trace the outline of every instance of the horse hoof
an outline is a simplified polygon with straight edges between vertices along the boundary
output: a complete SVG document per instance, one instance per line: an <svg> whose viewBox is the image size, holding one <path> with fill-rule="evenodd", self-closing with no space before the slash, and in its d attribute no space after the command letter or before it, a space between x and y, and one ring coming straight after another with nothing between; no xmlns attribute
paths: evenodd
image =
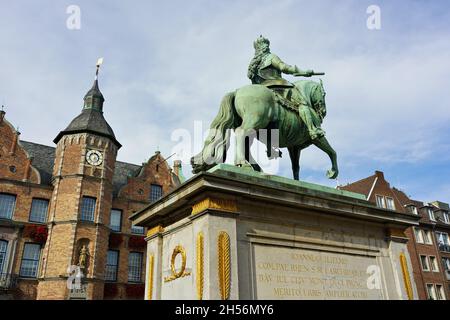
<svg viewBox="0 0 450 320"><path fill-rule="evenodd" d="M336 170L328 170L327 173L327 177L330 179L336 179L338 175L338 171Z"/></svg>
<svg viewBox="0 0 450 320"><path fill-rule="evenodd" d="M246 161L244 162L236 165L239 167L243 169L250 170L254 170L253 166L248 162Z"/></svg>

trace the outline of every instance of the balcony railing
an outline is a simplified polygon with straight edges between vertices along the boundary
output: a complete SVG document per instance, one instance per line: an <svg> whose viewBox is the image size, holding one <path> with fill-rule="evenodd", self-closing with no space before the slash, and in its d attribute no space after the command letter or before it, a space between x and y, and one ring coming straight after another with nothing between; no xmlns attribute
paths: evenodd
<svg viewBox="0 0 450 320"><path fill-rule="evenodd" d="M450 252L450 245L442 243L439 243L439 250L442 251L446 252Z"/></svg>
<svg viewBox="0 0 450 320"><path fill-rule="evenodd" d="M6 290L13 289L16 287L17 283L17 275L6 273L0 273L0 290Z"/></svg>

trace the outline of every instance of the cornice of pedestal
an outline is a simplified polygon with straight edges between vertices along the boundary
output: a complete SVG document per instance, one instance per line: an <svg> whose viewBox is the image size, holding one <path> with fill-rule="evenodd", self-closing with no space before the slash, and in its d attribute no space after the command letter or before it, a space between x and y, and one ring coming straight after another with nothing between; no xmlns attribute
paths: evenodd
<svg viewBox="0 0 450 320"><path fill-rule="evenodd" d="M362 195L338 192L332 188L300 182L285 178L269 176L234 167L230 168L221 164L220 167L194 176L179 187L156 202L142 209L129 218L136 224L143 225L151 228L159 224L164 226L189 216L202 214L207 212L239 213L239 203L244 202L264 206L273 206L305 210L312 213L323 214L338 218L348 218L383 224L388 228L403 229L418 224L418 216L378 208L368 201L361 199Z"/></svg>

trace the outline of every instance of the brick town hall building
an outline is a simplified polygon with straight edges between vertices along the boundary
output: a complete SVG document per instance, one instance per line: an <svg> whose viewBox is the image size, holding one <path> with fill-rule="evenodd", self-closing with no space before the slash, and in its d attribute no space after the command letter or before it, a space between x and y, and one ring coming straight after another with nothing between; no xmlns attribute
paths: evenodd
<svg viewBox="0 0 450 320"><path fill-rule="evenodd" d="M138 165L116 161L117 153L121 146L103 115L103 97L96 80L85 96L82 111L54 140L56 148L20 140L18 131L6 120L4 110L0 114L0 299L101 299L105 298L120 299L144 299L145 257L145 229L132 226L128 216L175 188L182 181L181 162L175 161L173 171L158 151L144 164ZM77 266L85 275L78 289L68 289L68 282L71 268L76 271Z"/></svg>

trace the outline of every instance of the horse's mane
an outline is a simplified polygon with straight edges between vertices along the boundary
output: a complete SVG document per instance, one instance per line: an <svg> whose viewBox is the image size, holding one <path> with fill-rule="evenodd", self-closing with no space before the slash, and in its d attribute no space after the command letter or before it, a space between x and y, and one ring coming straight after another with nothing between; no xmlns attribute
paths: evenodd
<svg viewBox="0 0 450 320"><path fill-rule="evenodd" d="M321 88L322 87L321 83L310 80L302 80L294 82L294 84L299 90L301 94L310 107L314 108L314 105L312 99L314 91Z"/></svg>

